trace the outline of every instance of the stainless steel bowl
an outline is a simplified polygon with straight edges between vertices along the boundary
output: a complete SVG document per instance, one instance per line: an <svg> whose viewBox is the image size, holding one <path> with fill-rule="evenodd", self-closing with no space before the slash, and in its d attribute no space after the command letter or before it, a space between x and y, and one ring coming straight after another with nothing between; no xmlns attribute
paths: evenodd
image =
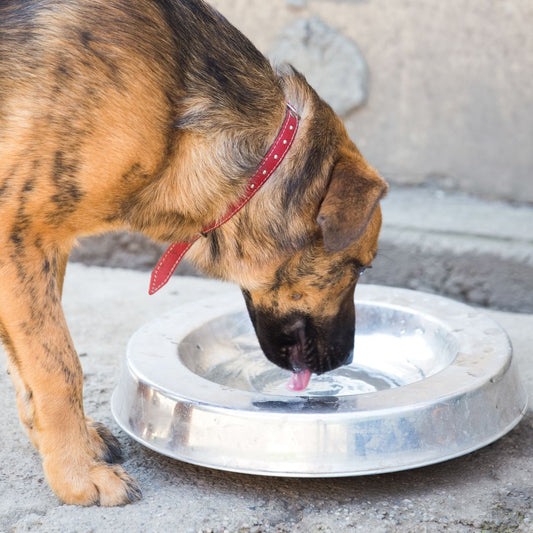
<svg viewBox="0 0 533 533"><path fill-rule="evenodd" d="M136 440L154 450L177 459L219 469L266 475L312 477L362 475L395 471L436 463L465 454L493 442L514 427L525 413L527 399L512 359L512 348L505 332L494 321L475 309L438 296L401 289L364 285L357 288L357 328L354 363L327 374L313 377L305 393L290 392L286 387L290 373L271 365L261 353L239 291L185 305L139 329L130 340L121 378L112 398L112 411L119 425Z"/></svg>

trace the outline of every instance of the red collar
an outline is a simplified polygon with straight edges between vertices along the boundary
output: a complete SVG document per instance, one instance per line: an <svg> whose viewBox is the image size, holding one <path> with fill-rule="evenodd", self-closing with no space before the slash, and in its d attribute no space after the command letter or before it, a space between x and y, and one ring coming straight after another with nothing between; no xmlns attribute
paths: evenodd
<svg viewBox="0 0 533 533"><path fill-rule="evenodd" d="M280 131L273 144L261 162L254 175L250 178L244 194L237 203L233 204L220 219L211 223L189 241L177 242L172 244L159 261L152 273L149 294L154 294L166 284L187 252L198 239L224 224L239 211L243 208L275 171L279 166L287 154L295 138L299 124L299 118L297 112L291 105L287 103L287 110L285 119Z"/></svg>

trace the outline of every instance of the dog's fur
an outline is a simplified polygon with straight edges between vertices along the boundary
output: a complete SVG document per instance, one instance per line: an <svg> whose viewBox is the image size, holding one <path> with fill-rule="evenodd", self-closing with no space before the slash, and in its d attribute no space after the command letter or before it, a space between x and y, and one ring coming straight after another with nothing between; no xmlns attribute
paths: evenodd
<svg viewBox="0 0 533 533"><path fill-rule="evenodd" d="M353 291L360 272L375 257L381 220L378 203L387 187L350 141L341 122L297 72L276 73L255 47L220 15L199 0L3 0L0 9L0 334L8 353L8 368L15 386L20 417L42 458L47 479L58 496L66 503L116 505L135 500L141 495L135 481L115 462L121 457L118 443L105 427L84 417L81 368L61 309L61 291L68 255L78 236L120 229L140 231L159 241L185 240L219 217L239 196L279 130L288 100L301 114L301 125L294 146L278 171L240 214L194 246L189 255L208 275L240 283L264 353L282 367L322 372L346 362L353 342Z"/></svg>

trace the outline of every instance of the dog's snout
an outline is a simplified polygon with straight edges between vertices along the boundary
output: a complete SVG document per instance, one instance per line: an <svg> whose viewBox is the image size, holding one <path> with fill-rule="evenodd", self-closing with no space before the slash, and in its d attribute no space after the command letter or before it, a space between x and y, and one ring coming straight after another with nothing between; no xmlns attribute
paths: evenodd
<svg viewBox="0 0 533 533"><path fill-rule="evenodd" d="M305 333L305 322L303 318L299 318L283 326L282 330L285 335L293 335L297 337Z"/></svg>
<svg viewBox="0 0 533 533"><path fill-rule="evenodd" d="M300 371L307 368L306 360L308 345L306 331L306 321L302 318L297 318L284 325L282 331L285 336L286 348L286 352L289 357L288 364L291 369L295 371Z"/></svg>
<svg viewBox="0 0 533 533"><path fill-rule="evenodd" d="M317 374L321 374L352 362L353 354L355 317L353 301L350 296L350 305L341 305L338 313L331 317L316 316L297 311L284 315L280 314L274 308L254 304L250 294L243 291L250 316L261 347L267 358L282 368L293 372L300 373L305 371Z"/></svg>

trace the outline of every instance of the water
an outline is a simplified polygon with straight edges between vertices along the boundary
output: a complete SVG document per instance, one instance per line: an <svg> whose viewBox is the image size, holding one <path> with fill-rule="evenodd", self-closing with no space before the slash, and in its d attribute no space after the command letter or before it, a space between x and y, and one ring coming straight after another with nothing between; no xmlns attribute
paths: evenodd
<svg viewBox="0 0 533 533"><path fill-rule="evenodd" d="M277 367L268 361L263 354L253 333L245 334L218 343L216 347L216 355L201 345L196 346L198 352L195 360L217 361L203 369L196 369L204 378L228 387L270 395L340 396L374 392L402 386L422 379L434 373L444 366L441 361L435 361L433 351L418 331L411 335L403 333L399 336L375 333L371 335L356 335L354 360L351 364L319 376L313 375L305 392L295 392L288 390L287 386L291 373Z"/></svg>
<svg viewBox="0 0 533 533"><path fill-rule="evenodd" d="M407 385L431 376L449 365L457 353L456 341L447 329L437 322L426 318L417 316L405 310L391 309L382 310L369 305L359 305L358 310L357 330L354 347L354 359L351 364L319 376L313 375L306 391L293 392L287 389L291 373L277 367L266 359L260 348L248 316L244 313L231 314L208 322L184 338L179 345L179 355L185 365L193 372L206 379L226 387L269 395L298 396L338 396L370 393Z"/></svg>

